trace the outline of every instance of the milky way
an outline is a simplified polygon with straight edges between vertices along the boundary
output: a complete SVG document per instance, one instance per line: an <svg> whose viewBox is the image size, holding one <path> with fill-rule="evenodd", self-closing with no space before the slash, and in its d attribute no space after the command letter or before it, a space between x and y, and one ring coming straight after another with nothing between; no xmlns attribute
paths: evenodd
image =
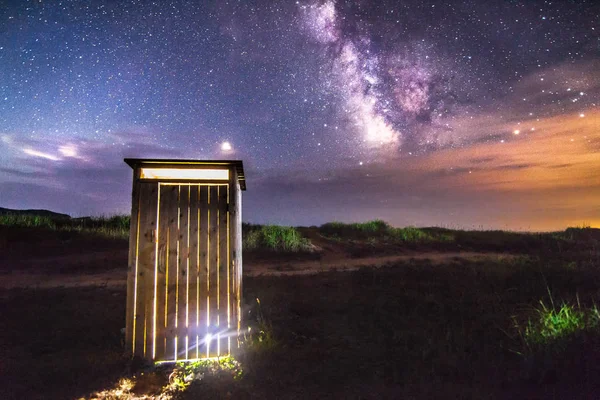
<svg viewBox="0 0 600 400"><path fill-rule="evenodd" d="M598 38L600 11L593 3L469 1L450 2L328 1L226 1L222 2L168 1L162 2L122 1L13 2L0 10L0 207L44 207L74 214L124 212L128 207L129 176L122 157L242 158L246 163L249 186L247 215L250 220L290 223L316 223L331 219L387 218L398 224L454 223L449 216L453 193L464 193L464 186L432 195L419 186L430 175L459 174L466 187L493 187L466 158L444 156L450 152L473 152L473 159L490 159L476 154L500 151L508 164L516 152L559 131L546 121L595 121L600 93ZM561 132L566 143L588 143L576 155L595 155L596 138L593 130ZM439 198L428 210L417 210L402 196L407 193L422 198ZM390 180L390 167L394 177L405 173L420 174L415 184ZM365 190L377 194L373 204L364 205ZM326 183L330 186L315 189L322 204L309 195L314 185ZM479 215L462 216L464 224L477 224ZM300 211L289 215L287 201ZM582 218L600 219L592 210ZM497 214L489 224L505 223ZM557 156L561 146L546 149ZM597 186L595 175L585 185ZM369 189L395 186L394 191ZM483 200L472 207L488 207ZM343 197L344 211L336 204ZM362 186L347 184L367 180ZM481 179L470 184L465 179Z"/></svg>

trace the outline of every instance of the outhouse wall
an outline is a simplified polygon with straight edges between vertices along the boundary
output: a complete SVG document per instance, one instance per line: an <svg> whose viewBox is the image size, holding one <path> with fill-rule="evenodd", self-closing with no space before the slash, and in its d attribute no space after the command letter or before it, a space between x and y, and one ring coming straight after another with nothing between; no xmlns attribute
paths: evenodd
<svg viewBox="0 0 600 400"><path fill-rule="evenodd" d="M230 172L228 180L143 179L140 171L146 164L141 160L137 163L130 160L134 169L128 274L126 326L126 350L132 355L155 361L175 361L229 355L237 349L241 320L242 269L241 224L241 190L237 166L224 164L175 165L179 168L203 168L226 169ZM152 168L171 167L169 163L161 164L152 163Z"/></svg>

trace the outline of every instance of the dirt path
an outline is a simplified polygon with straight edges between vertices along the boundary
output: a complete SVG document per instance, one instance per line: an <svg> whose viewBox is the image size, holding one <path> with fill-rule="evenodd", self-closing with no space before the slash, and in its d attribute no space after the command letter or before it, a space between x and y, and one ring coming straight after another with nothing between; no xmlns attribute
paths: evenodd
<svg viewBox="0 0 600 400"><path fill-rule="evenodd" d="M26 272L0 275L0 289L28 288L33 289L60 288L85 287L126 287L126 269L119 269L100 273L88 274L53 274L31 273Z"/></svg>
<svg viewBox="0 0 600 400"><path fill-rule="evenodd" d="M359 258L344 258L336 260L325 260L297 262L253 264L247 267L243 273L247 276L274 275L274 276L293 275L307 275L331 271L355 271L362 267L372 267L377 268L400 261L421 260L428 260L435 264L443 264L452 261L466 260L473 261L478 261L488 259L505 259L517 257L514 255L510 255L499 253L455 252L447 253L422 253L418 254Z"/></svg>
<svg viewBox="0 0 600 400"><path fill-rule="evenodd" d="M450 262L463 260L476 261L488 259L498 260L512 258L517 256L498 253L450 252L448 253L425 253L378 257L350 258L341 256L336 259L329 257L325 259L309 261L264 262L246 263L244 267L244 275L251 277L266 275L277 276L309 275L332 271L353 271L363 267L372 267L377 268L400 261L421 260L429 260L434 264L442 264ZM126 268L122 268L96 273L67 273L63 274L34 272L18 272L0 275L0 289L25 288L54 288L85 287L124 287L126 283ZM126 266L126 259L118 263ZM66 259L61 261L69 262ZM82 263L78 258L77 262Z"/></svg>

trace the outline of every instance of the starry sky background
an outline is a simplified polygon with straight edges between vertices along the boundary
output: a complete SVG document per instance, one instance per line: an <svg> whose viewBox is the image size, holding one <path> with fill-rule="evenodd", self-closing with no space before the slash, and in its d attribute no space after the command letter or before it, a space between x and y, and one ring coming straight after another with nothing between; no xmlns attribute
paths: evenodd
<svg viewBox="0 0 600 400"><path fill-rule="evenodd" d="M591 1L274 1L0 1L0 208L43 208L76 216L130 212L131 171L123 157L153 157L244 160L248 189L244 194L244 221L300 225L382 218L397 226L411 225L528 230L550 230L585 224L600 227L600 6Z"/></svg>

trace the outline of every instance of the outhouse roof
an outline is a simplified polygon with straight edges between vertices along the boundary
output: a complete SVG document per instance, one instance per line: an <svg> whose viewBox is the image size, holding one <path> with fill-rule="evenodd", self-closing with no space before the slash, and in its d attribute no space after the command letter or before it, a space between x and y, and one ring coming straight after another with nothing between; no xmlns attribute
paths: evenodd
<svg viewBox="0 0 600 400"><path fill-rule="evenodd" d="M125 158L124 161L133 169L141 167L167 168L171 168L179 166L191 167L196 166L200 166L204 167L209 166L231 166L235 167L237 174L241 190L246 190L245 175L244 176L243 162L240 160L201 160L179 159L149 159Z"/></svg>

